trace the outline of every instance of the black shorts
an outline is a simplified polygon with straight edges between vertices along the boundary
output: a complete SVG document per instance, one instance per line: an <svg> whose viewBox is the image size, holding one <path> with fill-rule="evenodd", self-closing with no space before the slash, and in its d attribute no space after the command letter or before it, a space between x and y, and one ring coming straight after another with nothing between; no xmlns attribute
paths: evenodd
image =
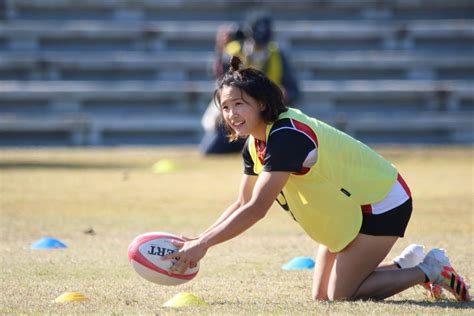
<svg viewBox="0 0 474 316"><path fill-rule="evenodd" d="M408 200L399 206L391 210L381 214L371 214L363 213L363 219L362 226L360 230L360 233L368 235L379 236L396 236L403 237L412 213L412 199L411 196Z"/></svg>

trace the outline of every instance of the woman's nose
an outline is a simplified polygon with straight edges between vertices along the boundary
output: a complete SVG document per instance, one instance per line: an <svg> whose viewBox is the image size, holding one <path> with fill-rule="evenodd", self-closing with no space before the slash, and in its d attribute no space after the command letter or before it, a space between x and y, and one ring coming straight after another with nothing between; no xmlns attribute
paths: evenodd
<svg viewBox="0 0 474 316"><path fill-rule="evenodd" d="M236 116L237 114L238 116L238 114L235 108L230 108L229 111L229 118L232 118Z"/></svg>

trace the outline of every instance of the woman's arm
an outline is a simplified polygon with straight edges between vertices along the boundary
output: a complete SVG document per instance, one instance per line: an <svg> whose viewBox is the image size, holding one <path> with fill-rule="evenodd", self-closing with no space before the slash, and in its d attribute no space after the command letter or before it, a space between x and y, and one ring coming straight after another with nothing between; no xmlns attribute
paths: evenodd
<svg viewBox="0 0 474 316"><path fill-rule="evenodd" d="M237 209L221 222L195 240L184 242L173 242L177 247L181 248L178 252L163 258L168 259L175 258L177 261L172 268L173 272L183 273L190 266L194 266L206 253L208 248L233 238L237 236L252 226L266 215L267 212L286 183L290 173L286 172L263 172L258 178L256 182L249 202Z"/></svg>

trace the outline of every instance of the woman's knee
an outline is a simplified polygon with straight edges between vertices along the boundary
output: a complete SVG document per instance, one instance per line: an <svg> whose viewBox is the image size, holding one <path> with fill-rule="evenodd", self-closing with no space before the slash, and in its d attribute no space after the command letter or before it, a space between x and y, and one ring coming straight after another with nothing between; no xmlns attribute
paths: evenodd
<svg viewBox="0 0 474 316"><path fill-rule="evenodd" d="M328 293L328 300L331 301L352 301L356 299L352 296L354 295L350 295L335 293Z"/></svg>
<svg viewBox="0 0 474 316"><path fill-rule="evenodd" d="M353 287L348 288L346 284L346 286L342 286L332 285L330 284L327 295L328 296L328 300L333 301L351 301L355 300L355 295L357 291L357 288L351 288Z"/></svg>

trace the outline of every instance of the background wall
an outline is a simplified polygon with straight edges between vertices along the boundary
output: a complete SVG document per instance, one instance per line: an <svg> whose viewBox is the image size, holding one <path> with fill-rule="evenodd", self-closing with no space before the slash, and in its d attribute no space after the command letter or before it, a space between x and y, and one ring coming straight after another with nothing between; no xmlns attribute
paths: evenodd
<svg viewBox="0 0 474 316"><path fill-rule="evenodd" d="M338 0L312 1L231 1L215 0L201 1L103 0L7 0L0 3L0 145L74 145L169 144L197 143L202 135L200 119L215 89L211 68L216 30L222 23L238 23L252 9L265 9L274 16L276 39L288 53L302 90L302 98L295 106L365 141L376 143L474 143L473 115L474 111L474 1L464 0L381 1L377 0L352 1Z"/></svg>

